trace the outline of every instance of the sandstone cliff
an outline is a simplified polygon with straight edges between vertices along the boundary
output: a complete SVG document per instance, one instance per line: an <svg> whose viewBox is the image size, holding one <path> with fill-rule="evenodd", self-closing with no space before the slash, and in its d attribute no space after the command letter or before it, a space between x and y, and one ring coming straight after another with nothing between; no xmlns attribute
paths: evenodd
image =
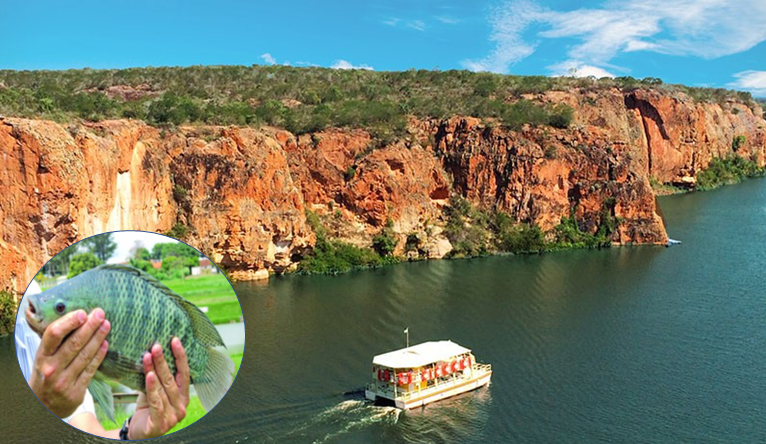
<svg viewBox="0 0 766 444"><path fill-rule="evenodd" d="M758 105L697 103L681 93L671 95L650 90L601 89L552 92L526 97L540 103L567 103L575 109L575 122L567 129L528 127L508 132L498 124L467 117L433 120L410 120L407 136L381 147L363 130L335 129L297 136L278 128L195 127L161 130L133 120L63 125L52 122L7 117L0 121L0 218L3 222L0 239L0 287L21 291L45 261L72 242L96 233L123 228L165 232L178 223L191 228L186 240L229 270L236 279L255 279L291 269L316 241L305 219L306 209L325 215L332 235L361 246L369 246L371 237L390 221L402 241L412 232L424 236L429 257L442 257L451 247L441 232L444 224L443 209L452 194L462 195L475 205L505 211L518 221L537 224L547 232L573 211L583 230L595 232L603 205L622 221L612 240L616 243L663 243L667 239L650 181L693 185L695 174L713 158L731 154L733 137L746 136L736 153L764 164L766 144L766 124Z"/></svg>

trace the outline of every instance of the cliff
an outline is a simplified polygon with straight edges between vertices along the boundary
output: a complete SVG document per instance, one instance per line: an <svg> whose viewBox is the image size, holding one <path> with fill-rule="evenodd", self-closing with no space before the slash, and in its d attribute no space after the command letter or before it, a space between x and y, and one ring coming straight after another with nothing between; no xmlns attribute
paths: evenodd
<svg viewBox="0 0 766 444"><path fill-rule="evenodd" d="M254 279L289 270L313 247L316 238L305 218L307 209L322 216L332 236L366 248L389 220L399 238L399 254L409 233L421 236L427 257L440 258L452 248L442 232L450 196L459 194L477 207L506 212L516 221L537 225L548 233L564 218L574 214L582 231L595 233L603 210L621 221L611 240L615 243L662 244L668 239L657 210L651 181L692 186L696 175L713 158L737 154L765 165L766 126L760 106L732 100L724 103L700 103L681 92L584 88L527 95L523 97L538 104L567 104L574 109L574 121L567 129L526 125L512 132L493 120L457 116L447 119L409 119L405 135L382 145L365 130L332 128L299 136L276 127L199 126L162 130L132 119L63 125L49 121L6 117L0 120L0 217L2 221L0 287L20 291L51 256L78 239L109 230L132 229L165 232L179 224L190 229L185 239L228 270L235 279ZM741 144L731 143L738 136L745 136Z"/></svg>

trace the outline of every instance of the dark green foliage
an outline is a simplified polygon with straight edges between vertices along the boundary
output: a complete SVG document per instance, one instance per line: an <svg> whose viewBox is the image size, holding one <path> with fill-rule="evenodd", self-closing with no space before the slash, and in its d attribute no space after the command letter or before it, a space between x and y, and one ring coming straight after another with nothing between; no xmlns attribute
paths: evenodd
<svg viewBox="0 0 766 444"><path fill-rule="evenodd" d="M173 190L173 196L177 203L178 202L183 202L186 198L188 194L187 190L181 186L177 184L175 184Z"/></svg>
<svg viewBox="0 0 766 444"><path fill-rule="evenodd" d="M180 222L176 222L176 224L168 231L164 234L175 239L184 239L189 233L189 228L185 225Z"/></svg>
<svg viewBox="0 0 766 444"><path fill-rule="evenodd" d="M420 237L415 233L411 233L407 236L404 248L405 252L409 252L414 251L419 252L422 243Z"/></svg>
<svg viewBox="0 0 766 444"><path fill-rule="evenodd" d="M450 199L450 205L444 209L447 217L447 223L445 227L445 234L452 244L454 249L448 254L452 257L469 257L486 255L489 251L488 246L490 234L487 214L480 210L474 209L467 200L454 194Z"/></svg>
<svg viewBox="0 0 766 444"><path fill-rule="evenodd" d="M555 227L556 241L551 247L555 249L582 248L601 248L611 246L612 240L612 234L616 231L620 221L614 215L614 207L616 202L614 198L608 198L603 202L599 217L598 227L595 234L582 231L576 219L575 213L577 209L573 208L572 209L569 217L562 217L560 224Z"/></svg>
<svg viewBox="0 0 766 444"><path fill-rule="evenodd" d="M86 252L73 255L70 261L69 272L67 275L68 278L72 278L103 263L103 261L98 258L91 252Z"/></svg>
<svg viewBox="0 0 766 444"><path fill-rule="evenodd" d="M386 226L380 233L373 237L373 242L372 247L379 255L383 257L392 255L397 245L398 241L394 232L392 222L389 220Z"/></svg>
<svg viewBox="0 0 766 444"><path fill-rule="evenodd" d="M117 247L117 245L112 239L112 233L106 233L93 236L83 240L82 245L86 250L92 253L103 263L110 259Z"/></svg>
<svg viewBox="0 0 766 444"><path fill-rule="evenodd" d="M743 178L750 177L764 176L765 171L754 162L735 154L735 155L725 158L713 158L705 169L697 173L696 178L696 184L695 188L698 190L708 190L716 188L726 184L731 184L740 182Z"/></svg>
<svg viewBox="0 0 766 444"><path fill-rule="evenodd" d="M172 93L167 93L150 105L148 110L147 119L150 123L157 125L171 124L176 125L187 122L197 122L203 115L202 110L190 97L182 96L178 96Z"/></svg>
<svg viewBox="0 0 766 444"><path fill-rule="evenodd" d="M495 244L497 249L504 252L525 253L540 252L546 250L546 244L543 232L537 225L521 224L516 224L514 220L504 212L496 212L492 226L495 236Z"/></svg>
<svg viewBox="0 0 766 444"><path fill-rule="evenodd" d="M344 177L345 181L349 181L353 179L355 177L356 171L356 167L355 165L351 165L344 174Z"/></svg>
<svg viewBox="0 0 766 444"><path fill-rule="evenodd" d="M311 253L299 262L298 273L309 274L338 274L360 269L377 267L398 262L397 258L390 256L382 257L377 251L367 248L361 248L344 242L329 240L327 236L327 231L316 213L306 211L307 223L311 226L317 237L316 245Z"/></svg>
<svg viewBox="0 0 766 444"><path fill-rule="evenodd" d="M732 150L736 153L739 149L741 147L746 143L746 136L742 135L738 135L733 138L732 143Z"/></svg>
<svg viewBox="0 0 766 444"><path fill-rule="evenodd" d="M17 306L13 294L6 290L0 290L0 335L9 333L13 331Z"/></svg>
<svg viewBox="0 0 766 444"><path fill-rule="evenodd" d="M169 242L165 243L158 243L153 246L151 257L156 260L163 260L169 257L175 257L184 258L189 265L186 266L197 266L199 261L199 252L192 247L182 242Z"/></svg>

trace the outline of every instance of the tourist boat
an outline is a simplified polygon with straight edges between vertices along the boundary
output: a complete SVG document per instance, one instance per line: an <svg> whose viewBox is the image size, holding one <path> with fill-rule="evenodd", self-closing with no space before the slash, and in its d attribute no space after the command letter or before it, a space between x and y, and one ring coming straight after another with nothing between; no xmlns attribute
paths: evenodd
<svg viewBox="0 0 766 444"><path fill-rule="evenodd" d="M411 346L373 357L372 383L367 386L365 396L377 404L393 406L402 409L409 409L420 406L488 385L492 374L491 365L477 363L470 350L451 341L432 341Z"/></svg>

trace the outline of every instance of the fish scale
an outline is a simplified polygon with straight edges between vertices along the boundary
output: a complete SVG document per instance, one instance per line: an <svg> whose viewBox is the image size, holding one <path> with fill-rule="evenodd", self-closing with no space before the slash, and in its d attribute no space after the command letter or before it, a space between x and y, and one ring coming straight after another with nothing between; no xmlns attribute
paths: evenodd
<svg viewBox="0 0 766 444"><path fill-rule="evenodd" d="M233 380L234 366L230 358L211 348L224 345L220 335L207 317L195 306L173 292L158 280L139 270L121 265L101 265L47 291L31 297L30 302L43 319L37 321L40 332L56 319L79 308L88 312L101 307L112 326L106 338L109 344L107 354L89 388L95 399L113 420L113 408L111 392L104 379L112 379L136 390L145 391L145 377L141 358L156 342L162 346L165 359L174 374L176 370L175 361L170 344L173 337L178 337L184 347L189 363L191 380L206 411L214 407L227 391ZM60 313L55 308L60 304L66 306Z"/></svg>

